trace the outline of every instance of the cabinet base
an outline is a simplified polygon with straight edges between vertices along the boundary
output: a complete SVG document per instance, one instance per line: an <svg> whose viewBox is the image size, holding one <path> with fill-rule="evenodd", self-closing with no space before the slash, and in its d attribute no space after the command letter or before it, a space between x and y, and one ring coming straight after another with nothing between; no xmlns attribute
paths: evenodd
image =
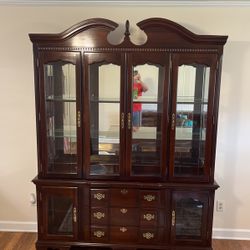
<svg viewBox="0 0 250 250"><path fill-rule="evenodd" d="M38 241L36 244L36 250L213 250L213 248L212 247L190 246L184 246L186 245L181 246L155 245L130 245L112 244L108 244L86 243L79 243L81 242L68 243L68 242L65 244L57 242L44 242Z"/></svg>

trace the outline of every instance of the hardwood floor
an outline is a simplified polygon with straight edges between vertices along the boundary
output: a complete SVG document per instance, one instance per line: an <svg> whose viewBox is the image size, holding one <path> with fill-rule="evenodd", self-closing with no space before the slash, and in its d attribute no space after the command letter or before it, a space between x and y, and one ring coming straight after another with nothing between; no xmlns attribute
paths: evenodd
<svg viewBox="0 0 250 250"><path fill-rule="evenodd" d="M0 250L35 250L36 233L22 233L4 232L0 232ZM250 250L250 241L227 240L226 240L213 240L213 250Z"/></svg>
<svg viewBox="0 0 250 250"><path fill-rule="evenodd" d="M24 233L4 232L0 232L0 249L3 250L35 250L35 246L36 238L37 237L36 233Z"/></svg>

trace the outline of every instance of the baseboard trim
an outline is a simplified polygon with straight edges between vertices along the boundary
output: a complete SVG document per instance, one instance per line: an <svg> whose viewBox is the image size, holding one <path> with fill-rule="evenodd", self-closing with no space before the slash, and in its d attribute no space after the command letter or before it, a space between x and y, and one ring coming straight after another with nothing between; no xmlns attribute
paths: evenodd
<svg viewBox="0 0 250 250"><path fill-rule="evenodd" d="M214 228L213 231L213 239L224 239L241 240L250 240L250 230L246 229L232 229L218 228Z"/></svg>
<svg viewBox="0 0 250 250"><path fill-rule="evenodd" d="M218 228L214 228L213 231L213 239L223 239L244 240L250 240L250 230L244 229L232 229ZM0 221L0 231L19 232L37 232L37 223L35 222L5 221Z"/></svg>
<svg viewBox="0 0 250 250"><path fill-rule="evenodd" d="M32 222L8 221L0 221L0 231L18 232L37 232L37 224L36 222Z"/></svg>

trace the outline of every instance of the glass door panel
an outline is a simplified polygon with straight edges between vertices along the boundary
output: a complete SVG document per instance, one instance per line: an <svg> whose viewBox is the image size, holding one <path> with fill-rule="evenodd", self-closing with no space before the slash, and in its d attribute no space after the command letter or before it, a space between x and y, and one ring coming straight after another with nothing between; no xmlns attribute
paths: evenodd
<svg viewBox="0 0 250 250"><path fill-rule="evenodd" d="M172 241L186 241L192 243L191 241L201 242L206 239L207 225L206 221L208 213L208 201L209 197L207 193L199 193L175 191L173 195L173 199L172 222Z"/></svg>
<svg viewBox="0 0 250 250"><path fill-rule="evenodd" d="M77 187L42 187L42 194L44 203L43 204L43 209L44 213L43 216L46 234L46 238L52 239L61 238L73 238L77 236Z"/></svg>
<svg viewBox="0 0 250 250"><path fill-rule="evenodd" d="M90 109L90 149L91 147L90 156L90 175L119 175L120 171L119 167L120 161L120 107L121 77L121 67L112 63L105 62L96 62L89 65L89 69Z"/></svg>
<svg viewBox="0 0 250 250"><path fill-rule="evenodd" d="M53 173L66 173L68 174L77 173L77 146L76 101L76 67L74 64L61 61L51 62L44 65L44 82L45 94L46 124L47 146L48 172Z"/></svg>
<svg viewBox="0 0 250 250"><path fill-rule="evenodd" d="M205 174L205 144L207 124L208 96L210 70L209 66L198 64L194 64L192 65L183 65L178 67L177 95L176 104L175 140L174 161L174 176L201 176Z"/></svg>
<svg viewBox="0 0 250 250"><path fill-rule="evenodd" d="M204 205L202 202L196 199L190 198L185 198L178 200L176 203L176 239L188 239L186 238L196 239L201 237L202 221L202 217Z"/></svg>
<svg viewBox="0 0 250 250"><path fill-rule="evenodd" d="M162 131L161 127L162 117L163 76L163 67L159 65L147 64L139 65L133 68L132 95L132 122L131 163L131 174L139 176L160 176L161 172L160 164L161 156L160 154L161 150L161 143Z"/></svg>
<svg viewBox="0 0 250 250"><path fill-rule="evenodd" d="M72 200L68 197L53 195L55 196L52 196L48 197L48 233L51 234L68 235L72 235L73 233L73 205Z"/></svg>

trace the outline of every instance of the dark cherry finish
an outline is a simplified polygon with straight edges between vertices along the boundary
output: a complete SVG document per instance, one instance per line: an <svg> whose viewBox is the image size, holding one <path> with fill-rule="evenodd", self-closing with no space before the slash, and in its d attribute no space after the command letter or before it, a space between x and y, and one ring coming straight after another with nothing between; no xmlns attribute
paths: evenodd
<svg viewBox="0 0 250 250"><path fill-rule="evenodd" d="M123 41L117 45L110 44L107 39L108 34L119 25L107 19L97 18L84 21L59 34L29 34L34 49L38 158L38 176L33 181L37 186L38 208L38 238L35 249L44 250L67 250L72 249L99 250L212 250L211 244L214 194L218 186L214 181L214 172L221 66L223 47L227 40L227 36L211 36L197 35L176 23L162 18L151 18L137 23L147 36L146 44L136 45L130 41L129 22L127 21ZM134 89L133 80L133 70L138 68L151 73L154 92L139 99ZM141 113L141 124L138 131L132 126L133 108L136 101L148 108ZM104 77L116 73L116 79L112 86L118 87L119 91L104 81ZM109 124L109 130L102 127L113 118L114 122ZM111 118L108 117L110 109L116 109ZM190 86L195 86L190 96Z"/></svg>

